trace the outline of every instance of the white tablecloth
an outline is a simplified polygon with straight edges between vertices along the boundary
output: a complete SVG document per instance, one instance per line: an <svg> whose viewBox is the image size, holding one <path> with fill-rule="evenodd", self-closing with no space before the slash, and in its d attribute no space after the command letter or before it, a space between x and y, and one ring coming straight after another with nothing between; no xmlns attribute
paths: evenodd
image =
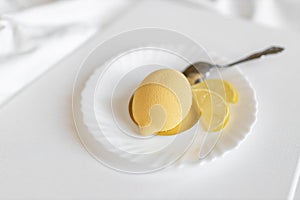
<svg viewBox="0 0 300 200"><path fill-rule="evenodd" d="M19 199L205 199L300 199L300 190L297 186L299 177L300 130L298 121L300 96L298 87L299 83L298 49L300 42L298 35L292 33L265 28L238 20L226 18L189 7L166 2L147 1L140 4L109 27L62 61L52 70L35 82L0 110L0 199L14 198ZM205 165L177 169L169 168L153 174L137 175L123 174L104 167L92 158L83 148L77 138L72 118L71 103L72 87L78 65L91 49L98 43L108 37L121 31L143 26L153 26L173 29L188 35L206 47L208 51L233 59L252 50L260 49L274 43L286 47L286 51L280 55L243 65L243 71L248 77L256 91L259 105L258 120L252 132L239 148L234 150L223 157Z"/></svg>

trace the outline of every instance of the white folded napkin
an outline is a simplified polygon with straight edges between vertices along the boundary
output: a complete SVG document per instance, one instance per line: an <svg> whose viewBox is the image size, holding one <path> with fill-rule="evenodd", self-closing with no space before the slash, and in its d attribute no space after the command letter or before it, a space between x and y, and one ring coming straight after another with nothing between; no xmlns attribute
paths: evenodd
<svg viewBox="0 0 300 200"><path fill-rule="evenodd" d="M41 75L52 66L73 51L97 32L119 12L130 7L132 1L126 0L70 0L68 1L55 1L27 9L23 9L18 11L4 13L0 10L0 39L0 105L6 101L28 84ZM15 10L11 8L8 10Z"/></svg>

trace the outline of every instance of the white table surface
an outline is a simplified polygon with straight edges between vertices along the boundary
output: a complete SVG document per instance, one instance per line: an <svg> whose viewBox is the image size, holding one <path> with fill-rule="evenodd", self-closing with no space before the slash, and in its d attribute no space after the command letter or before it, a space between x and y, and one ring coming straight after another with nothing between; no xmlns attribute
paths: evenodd
<svg viewBox="0 0 300 200"><path fill-rule="evenodd" d="M91 40L23 91L11 101L0 109L0 199L148 199L300 199L300 189L297 183L299 177L300 133L299 119L300 107L299 80L300 67L297 62L299 55L300 37L292 33L260 27L257 25L208 13L200 9L173 3L169 1L165 2L148 1L139 4L96 37ZM245 64L242 69L254 86L259 104L258 120L252 132L239 148L212 162L204 165L185 168L169 168L156 173L143 175L132 175L116 172L101 165L90 156L80 144L76 135L72 117L71 105L72 85L78 65L91 49L99 42L112 35L121 31L144 26L150 26L170 28L186 34L205 46L207 50L233 59L252 50L264 48L272 44L281 44L287 49L283 54L257 62Z"/></svg>

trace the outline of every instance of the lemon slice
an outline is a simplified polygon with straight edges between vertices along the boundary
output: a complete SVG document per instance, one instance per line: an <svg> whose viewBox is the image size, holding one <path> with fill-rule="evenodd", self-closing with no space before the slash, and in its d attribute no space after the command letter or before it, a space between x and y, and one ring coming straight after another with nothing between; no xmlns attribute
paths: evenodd
<svg viewBox="0 0 300 200"><path fill-rule="evenodd" d="M225 127L228 122L230 115L230 113L228 105L222 96L217 93L216 92L205 89L196 89L198 90L194 90L194 94L197 100L198 106L201 112L202 117L200 119L205 130L215 132L219 131Z"/></svg>
<svg viewBox="0 0 300 200"><path fill-rule="evenodd" d="M215 92L225 99L227 103L237 103L238 101L238 93L237 91L232 84L225 80L215 79L208 79L204 81L194 85L192 87L193 90L203 89L207 89L211 91Z"/></svg>

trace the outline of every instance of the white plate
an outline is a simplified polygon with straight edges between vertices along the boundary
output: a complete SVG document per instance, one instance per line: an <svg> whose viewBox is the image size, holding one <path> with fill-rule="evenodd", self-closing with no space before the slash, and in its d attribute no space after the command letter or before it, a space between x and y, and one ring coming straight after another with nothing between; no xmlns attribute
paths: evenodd
<svg viewBox="0 0 300 200"><path fill-rule="evenodd" d="M165 51L161 51L154 48L149 48L145 49L139 49L128 52L118 57L117 61L109 66L107 83L103 82L97 87L98 78L101 76L104 66L99 67L88 81L82 93L82 111L84 115L84 121L90 132L100 143L103 136L116 148L131 154L147 154L159 151L172 143L176 136L164 137L159 136L145 139L144 140L139 138L137 126L132 121L128 112L128 103L131 96L136 87L144 78L148 74L155 70L171 66L178 70L182 70L182 66L186 66L185 61L178 59L178 57ZM244 140L254 124L256 118L257 106L255 93L251 85L242 73L237 67L221 70L213 70L209 78L219 78L229 81L235 86L239 93L239 103L230 106L231 116L229 123L224 130L220 133L208 133L207 138L204 138L205 131L196 125L183 134L193 134L200 128L198 138L186 153L186 155L180 160L180 164L190 163L207 162L219 157L238 146ZM221 133L221 138L211 152L203 160L199 160L199 150L198 149L201 145L203 150L207 151L214 143ZM98 126L102 124L108 125L104 134L99 136ZM112 112L103 112L105 109L105 104L111 104ZM95 107L90 107L92 97L100 100L95 102ZM123 72L127 75L118 75L120 67L128 70ZM105 99L101 98L104 92L112 97ZM91 120L94 112L96 119ZM148 63L160 63L155 66ZM225 61L215 58L220 63ZM142 66L133 70L134 66ZM116 83L107 86L109 82ZM108 150L114 151L114 148L108 148ZM119 81L119 77L124 77L120 80ZM115 76L110 75L113 72Z"/></svg>
<svg viewBox="0 0 300 200"><path fill-rule="evenodd" d="M141 173L152 172L168 166L176 162L185 154L183 158L192 157L188 150L198 146L196 142L191 146L197 132L197 125L184 133L175 136L167 137L156 136L151 138L141 138L137 133L137 127L132 123L128 113L128 101L134 90L145 76L156 69L170 67L181 71L189 64L199 60L212 62L203 48L189 38L174 31L151 28L126 32L114 37L100 45L90 54L81 67L74 85L73 108L78 134L84 146L92 156L105 165L119 171L133 173ZM236 85L240 93L240 103L232 111L232 115L242 110L243 114L238 118L232 117L231 121L224 131L224 134L214 151L205 159L210 160L218 157L237 146L240 142L249 132L255 120L256 102L253 89L237 68L215 73L216 78L224 78ZM234 125L238 119L243 120L238 127ZM180 160L186 162L185 158ZM198 161L197 157L192 158ZM202 131L200 127L200 136Z"/></svg>

